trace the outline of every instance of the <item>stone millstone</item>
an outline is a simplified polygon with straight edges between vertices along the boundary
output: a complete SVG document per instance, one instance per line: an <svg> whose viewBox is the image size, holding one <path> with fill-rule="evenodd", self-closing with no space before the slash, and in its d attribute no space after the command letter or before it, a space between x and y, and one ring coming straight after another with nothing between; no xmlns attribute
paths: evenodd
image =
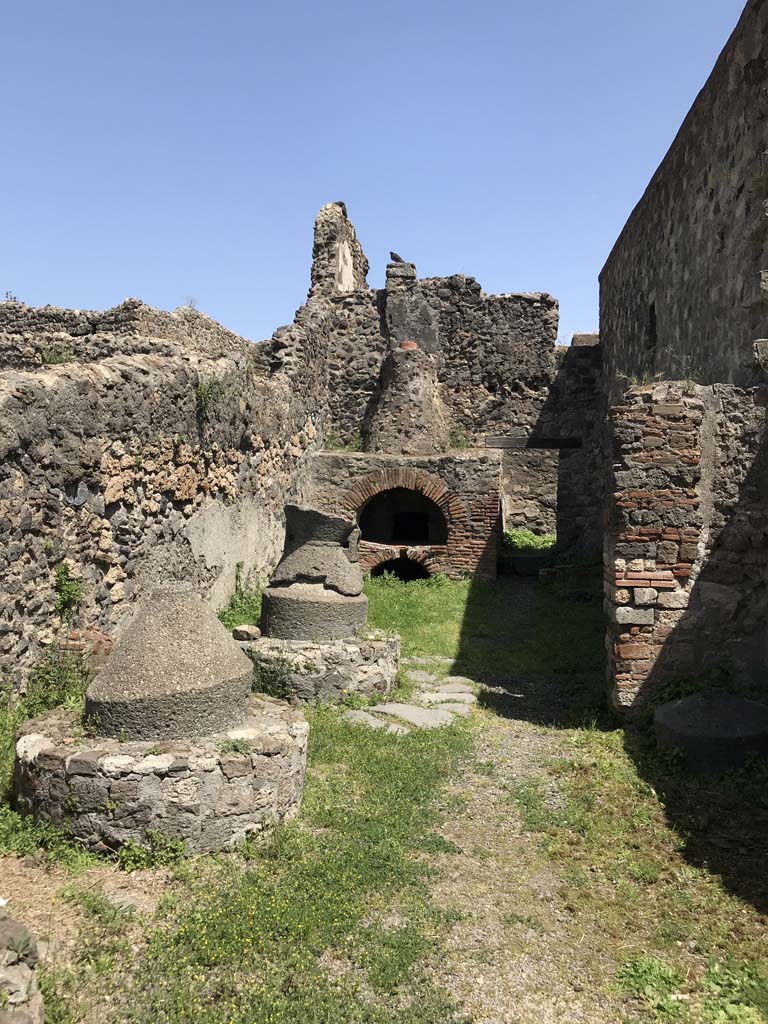
<svg viewBox="0 0 768 1024"><path fill-rule="evenodd" d="M727 694L699 694L659 706L653 715L658 748L679 750L683 753L686 767L695 772L720 772L742 765L751 754L768 755L768 707L753 701Z"/></svg>
<svg viewBox="0 0 768 1024"><path fill-rule="evenodd" d="M264 634L272 638L315 641L330 641L356 637L367 620L368 600L366 595L346 596L317 584L295 584L288 587L269 587L263 593L261 629Z"/></svg>
<svg viewBox="0 0 768 1024"><path fill-rule="evenodd" d="M252 677L252 664L190 584L175 583L158 586L142 602L117 643L108 663L87 690L85 718L93 722L100 735L133 739L153 739L201 736L232 727L244 718Z"/></svg>
<svg viewBox="0 0 768 1024"><path fill-rule="evenodd" d="M261 628L264 635L272 638L321 642L356 637L367 619L367 599L362 593L363 582L357 547L359 531L354 522L307 507L288 505L286 509L286 538L283 554L263 595Z"/></svg>

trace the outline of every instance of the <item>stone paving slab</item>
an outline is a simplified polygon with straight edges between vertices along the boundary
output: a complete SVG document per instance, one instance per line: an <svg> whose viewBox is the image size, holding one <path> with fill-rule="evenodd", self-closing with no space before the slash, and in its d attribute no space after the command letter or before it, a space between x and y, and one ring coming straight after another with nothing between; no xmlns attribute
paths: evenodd
<svg viewBox="0 0 768 1024"><path fill-rule="evenodd" d="M463 676L449 675L443 678L441 688L451 685L457 685L461 684L471 692L474 688L473 680Z"/></svg>
<svg viewBox="0 0 768 1024"><path fill-rule="evenodd" d="M375 730L379 730L384 729L387 733L397 735L405 735L409 734L411 730L404 725L396 722L388 723L361 709L347 711L341 718L353 724L363 725Z"/></svg>
<svg viewBox="0 0 768 1024"><path fill-rule="evenodd" d="M394 702L385 704L376 705L374 709L376 713L400 719L419 728L435 728L450 724L454 716L448 711L442 708L425 708L410 704Z"/></svg>
<svg viewBox="0 0 768 1024"><path fill-rule="evenodd" d="M474 694L474 688L469 682L459 681L455 679L452 681L444 681L438 688L439 692L456 694L463 693ZM452 677L446 677L449 679Z"/></svg>
<svg viewBox="0 0 768 1024"><path fill-rule="evenodd" d="M454 703L444 703L439 705L437 709L449 711L453 714L462 717L466 717L470 715L472 709L470 705Z"/></svg>
<svg viewBox="0 0 768 1024"><path fill-rule="evenodd" d="M421 670L409 670L407 672L408 677L413 683L424 685L435 685L439 683L439 679L433 674L429 672Z"/></svg>
<svg viewBox="0 0 768 1024"><path fill-rule="evenodd" d="M448 703L472 705L477 703L477 699L474 694L462 691L443 691L442 689L437 691L429 691L416 694L415 698L430 704L439 704Z"/></svg>

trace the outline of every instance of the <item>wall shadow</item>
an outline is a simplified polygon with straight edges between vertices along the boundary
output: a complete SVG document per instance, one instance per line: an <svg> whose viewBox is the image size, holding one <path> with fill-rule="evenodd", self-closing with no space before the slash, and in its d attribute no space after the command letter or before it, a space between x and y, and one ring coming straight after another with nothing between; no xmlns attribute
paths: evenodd
<svg viewBox="0 0 768 1024"><path fill-rule="evenodd" d="M712 501L705 501L704 517L717 536L709 557L690 589L690 602L667 637L641 691L642 711L629 721L620 721L607 705L605 687L605 617L602 604L602 570L576 565L560 581L545 585L530 577L502 576L494 583L473 579L462 623L459 650L450 671L485 684L480 703L504 717L562 729L590 726L613 731L623 725L625 749L642 779L654 789L668 825L679 838L681 855L693 867L717 875L726 891L768 914L768 760L757 761L734 773L699 778L683 771L675 759L657 752L652 725L652 711L658 703L712 687L767 702L766 639L768 620L768 439L747 416L739 438L749 449L749 468L737 484L732 469L736 449L722 449L722 438L708 437L710 465L703 470ZM723 419L736 421L725 408ZM755 396L756 408L766 400Z"/></svg>
<svg viewBox="0 0 768 1024"><path fill-rule="evenodd" d="M575 569L571 579L545 585L533 577L503 575L493 582L476 578L472 579L461 626L458 653L450 669L453 674L466 676L489 688L481 692L480 702L502 716L560 728L569 728L596 722L600 727L615 728L605 700L604 616L599 588L601 579L594 571Z"/></svg>

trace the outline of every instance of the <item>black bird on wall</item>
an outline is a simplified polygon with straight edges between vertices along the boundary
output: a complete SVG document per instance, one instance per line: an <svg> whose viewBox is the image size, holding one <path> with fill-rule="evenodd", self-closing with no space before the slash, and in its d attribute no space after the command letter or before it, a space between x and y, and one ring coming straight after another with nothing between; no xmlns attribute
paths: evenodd
<svg viewBox="0 0 768 1024"><path fill-rule="evenodd" d="M398 254L396 252L390 251L390 258L392 262L397 263L405 263L406 261Z"/></svg>

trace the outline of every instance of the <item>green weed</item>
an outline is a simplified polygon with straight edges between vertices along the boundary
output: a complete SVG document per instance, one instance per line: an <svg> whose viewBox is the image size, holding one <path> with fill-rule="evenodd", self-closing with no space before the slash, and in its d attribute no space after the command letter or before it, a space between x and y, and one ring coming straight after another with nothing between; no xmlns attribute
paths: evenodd
<svg viewBox="0 0 768 1024"><path fill-rule="evenodd" d="M254 675L253 688L255 692L263 693L281 699L287 699L291 694L292 666L288 659L280 657L263 657L256 651L250 649L247 653L254 666Z"/></svg>
<svg viewBox="0 0 768 1024"><path fill-rule="evenodd" d="M234 739L220 742L218 746L219 751L224 754L236 754L247 755L252 752L252 747L250 742L245 739Z"/></svg>
<svg viewBox="0 0 768 1024"><path fill-rule="evenodd" d="M196 390L196 406L198 418L203 421L209 419L212 413L215 403L219 401L223 393L223 384L215 377L206 377L200 376L197 383Z"/></svg>
<svg viewBox="0 0 768 1024"><path fill-rule="evenodd" d="M260 590L249 589L243 585L242 577L243 573L243 563L239 562L236 567L235 588L227 607L218 612L218 616L221 622L230 630L242 625L259 625L261 613L262 594Z"/></svg>
<svg viewBox="0 0 768 1024"><path fill-rule="evenodd" d="M556 543L556 536L549 534L537 534L527 529L511 529L504 532L503 543L509 550L519 553L540 552L552 550Z"/></svg>
<svg viewBox="0 0 768 1024"><path fill-rule="evenodd" d="M70 622L83 598L83 587L82 580L74 575L66 563L60 563L54 570L55 609L65 622Z"/></svg>
<svg viewBox="0 0 768 1024"><path fill-rule="evenodd" d="M324 448L331 451L337 451L360 452L363 448L363 438L360 430L356 430L345 438L340 434L335 432L331 432L325 437Z"/></svg>

